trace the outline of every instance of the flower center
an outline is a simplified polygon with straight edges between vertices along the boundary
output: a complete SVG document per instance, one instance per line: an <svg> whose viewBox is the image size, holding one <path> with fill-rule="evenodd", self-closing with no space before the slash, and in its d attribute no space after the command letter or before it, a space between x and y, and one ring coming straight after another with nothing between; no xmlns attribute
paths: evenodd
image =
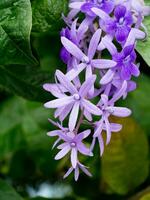
<svg viewBox="0 0 150 200"><path fill-rule="evenodd" d="M123 17L119 19L119 25L123 25L124 22L124 18Z"/></svg>
<svg viewBox="0 0 150 200"><path fill-rule="evenodd" d="M128 56L125 58L124 57L123 63L125 64L129 62L130 60L130 55Z"/></svg>
<svg viewBox="0 0 150 200"><path fill-rule="evenodd" d="M73 95L75 100L80 100L80 98L79 94L75 94Z"/></svg>
<svg viewBox="0 0 150 200"><path fill-rule="evenodd" d="M86 56L82 58L82 62L88 64L90 61L88 57Z"/></svg>
<svg viewBox="0 0 150 200"><path fill-rule="evenodd" d="M76 143L75 142L71 142L70 145L72 147L76 147Z"/></svg>

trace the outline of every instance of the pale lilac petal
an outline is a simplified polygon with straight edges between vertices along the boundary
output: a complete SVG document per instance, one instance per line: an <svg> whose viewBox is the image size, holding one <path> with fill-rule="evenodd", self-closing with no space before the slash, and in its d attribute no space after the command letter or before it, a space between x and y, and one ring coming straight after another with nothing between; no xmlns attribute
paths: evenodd
<svg viewBox="0 0 150 200"><path fill-rule="evenodd" d="M111 55L115 55L117 52L117 48L116 47L110 39L107 39L109 38L105 36L102 40L103 45L107 48Z"/></svg>
<svg viewBox="0 0 150 200"><path fill-rule="evenodd" d="M89 46L88 52L88 56L90 60L93 59L94 56L96 52L98 44L99 43L102 31L101 29L98 29L94 34L91 39Z"/></svg>
<svg viewBox="0 0 150 200"><path fill-rule="evenodd" d="M83 97L87 96L87 95L89 91L93 85L96 79L96 75L93 75L87 79L82 85L79 91L80 96Z"/></svg>
<svg viewBox="0 0 150 200"><path fill-rule="evenodd" d="M54 117L56 118L61 115L61 114L65 108L66 106L62 106L64 107L57 108L54 113ZM69 105L70 105L70 104L69 103ZM68 107L69 106L67 106L67 107Z"/></svg>
<svg viewBox="0 0 150 200"><path fill-rule="evenodd" d="M80 101L79 103L78 101L76 102L75 103L71 112L69 119L69 130L72 131L73 131L76 125L77 120L79 112Z"/></svg>
<svg viewBox="0 0 150 200"><path fill-rule="evenodd" d="M137 77L140 75L140 71L138 67L136 66L138 65L132 64L130 70L132 74L133 75Z"/></svg>
<svg viewBox="0 0 150 200"><path fill-rule="evenodd" d="M74 103L72 103L66 106L65 107L61 112L59 115L59 117L60 121L64 121L64 120L71 111L72 107L73 107Z"/></svg>
<svg viewBox="0 0 150 200"><path fill-rule="evenodd" d="M92 8L91 10L98 16L105 21L106 20L110 19L110 16L105 12L100 9L96 8Z"/></svg>
<svg viewBox="0 0 150 200"><path fill-rule="evenodd" d="M78 165L75 169L74 177L75 181L77 181L79 177L79 170Z"/></svg>
<svg viewBox="0 0 150 200"><path fill-rule="evenodd" d="M62 149L66 147L66 145L69 145L67 144L69 143L65 142L63 143L58 146L57 145L57 149Z"/></svg>
<svg viewBox="0 0 150 200"><path fill-rule="evenodd" d="M80 166L79 164L80 168L87 176L92 177L92 175L87 169L85 166L80 164Z"/></svg>
<svg viewBox="0 0 150 200"><path fill-rule="evenodd" d="M59 99L53 100L46 103L43 105L47 108L57 108L68 105L69 104L73 102L74 100L73 96L67 97L69 96Z"/></svg>
<svg viewBox="0 0 150 200"><path fill-rule="evenodd" d="M67 145L55 156L55 160L58 160L64 157L70 150L71 149L69 145Z"/></svg>
<svg viewBox="0 0 150 200"><path fill-rule="evenodd" d="M100 150L100 156L102 156L104 151L104 141L102 137L102 134L99 134L98 139Z"/></svg>
<svg viewBox="0 0 150 200"><path fill-rule="evenodd" d="M127 108L119 107L113 107L109 106L108 108L107 106L107 111L111 113L110 114L114 115L112 116L123 117L127 117L131 115L131 110Z"/></svg>
<svg viewBox="0 0 150 200"><path fill-rule="evenodd" d="M58 136L59 136L59 133L63 132L60 130L53 130L55 131L51 131L46 134L51 137Z"/></svg>
<svg viewBox="0 0 150 200"><path fill-rule="evenodd" d="M118 91L117 91L109 102L110 104L115 102L121 98L125 93L127 89L127 81L126 80L122 83L122 87L121 85Z"/></svg>
<svg viewBox="0 0 150 200"><path fill-rule="evenodd" d="M96 131L94 133L93 137L99 137L97 136L101 135L103 128L103 119L101 119L97 125Z"/></svg>
<svg viewBox="0 0 150 200"><path fill-rule="evenodd" d="M91 113L90 113L86 110L84 110L84 114L85 118L89 121L92 121L92 117Z"/></svg>
<svg viewBox="0 0 150 200"><path fill-rule="evenodd" d="M93 156L93 154L94 153L90 152L90 149L86 147L83 143L78 143L80 144L77 144L78 151L82 154L84 155Z"/></svg>
<svg viewBox="0 0 150 200"><path fill-rule="evenodd" d="M97 115L101 115L102 113L102 111L96 106L89 101L85 99L83 99L82 102L83 107L89 112L92 114Z"/></svg>
<svg viewBox="0 0 150 200"><path fill-rule="evenodd" d="M116 62L112 60L102 59L95 59L91 61L92 66L99 69L106 69L115 67L117 63Z"/></svg>
<svg viewBox="0 0 150 200"><path fill-rule="evenodd" d="M134 28L132 28L129 34L125 44L124 47L131 45L133 45L134 44L136 39L139 39L140 40L145 38L146 36L146 34L142 31L138 29Z"/></svg>
<svg viewBox="0 0 150 200"><path fill-rule="evenodd" d="M114 71L110 69L106 72L106 73L102 78L100 81L100 84L103 85L107 84L112 81L113 78L115 74L115 71Z"/></svg>
<svg viewBox="0 0 150 200"><path fill-rule="evenodd" d="M82 61L83 58L87 56L72 42L66 38L65 37L61 37L61 41L63 45L67 50L67 51L79 60Z"/></svg>
<svg viewBox="0 0 150 200"><path fill-rule="evenodd" d="M107 117L106 116L104 122L105 120L106 131L107 135L106 144L107 146L110 142L111 138L111 133L110 124Z"/></svg>
<svg viewBox="0 0 150 200"><path fill-rule="evenodd" d="M76 136L77 140L80 139L81 140L86 138L90 135L91 131L92 130L87 130L85 131L84 131L80 133Z"/></svg>
<svg viewBox="0 0 150 200"><path fill-rule="evenodd" d="M59 137L54 143L52 147L53 150L56 146L61 140Z"/></svg>
<svg viewBox="0 0 150 200"><path fill-rule="evenodd" d="M122 127L122 125L114 123L110 123L110 126L111 132L117 132L121 131Z"/></svg>
<svg viewBox="0 0 150 200"><path fill-rule="evenodd" d="M75 9L79 9L80 11L81 6L86 2L73 2L69 4L69 8Z"/></svg>
<svg viewBox="0 0 150 200"><path fill-rule="evenodd" d="M71 81L74 80L85 68L86 66L87 65L82 63L78 65L76 70L75 68L74 68L67 72L66 77L69 78L67 79Z"/></svg>
<svg viewBox="0 0 150 200"><path fill-rule="evenodd" d="M78 29L77 34L79 39L81 39L85 36L84 35L87 31L89 27L89 25L91 22L91 18L90 17L86 17L81 23Z"/></svg>
<svg viewBox="0 0 150 200"><path fill-rule="evenodd" d="M72 148L71 153L71 159L72 167L75 169L77 165L77 149L76 148Z"/></svg>
<svg viewBox="0 0 150 200"><path fill-rule="evenodd" d="M66 89L59 84L49 84L47 83L43 85L43 88L47 91L49 92L54 96L58 98L61 98L66 96L62 93L66 92Z"/></svg>
<svg viewBox="0 0 150 200"><path fill-rule="evenodd" d="M78 92L76 88L68 79L60 70L56 70L56 76L60 83L67 89L68 89L68 90L71 94L78 93Z"/></svg>
<svg viewBox="0 0 150 200"><path fill-rule="evenodd" d="M69 169L63 177L64 179L68 177L72 172L74 170L73 167L70 167Z"/></svg>

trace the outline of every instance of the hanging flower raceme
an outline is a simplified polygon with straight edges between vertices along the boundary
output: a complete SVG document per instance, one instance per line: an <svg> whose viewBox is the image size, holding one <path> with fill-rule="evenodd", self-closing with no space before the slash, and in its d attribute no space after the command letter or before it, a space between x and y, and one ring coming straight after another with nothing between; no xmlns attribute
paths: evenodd
<svg viewBox="0 0 150 200"><path fill-rule="evenodd" d="M150 8L146 6L139 1L131 0L72 0L69 4L70 12L64 19L67 25L61 32L61 41L63 46L60 53L60 57L66 65L66 74L56 69L55 78L56 83L47 83L43 85L44 89L52 94L55 99L44 104L45 108L55 109L54 116L58 122L48 119L56 128L56 130L49 132L47 136L58 137L52 148L56 147L59 151L55 157L58 160L70 155L70 160L71 166L64 176L65 179L72 171L76 181L79 176L79 170L90 176L92 176L87 167L81 164L81 156L93 156L93 151L97 141L100 148L100 157L103 154L105 145L102 132L106 132L106 146L111 140L111 132L118 132L122 129L122 125L112 122L110 116L121 117L128 117L131 113L131 109L116 106L116 102L121 98L125 100L128 93L136 89L136 83L132 81L132 77L138 77L140 74L139 65L136 61L136 53L135 51L137 40L146 38L146 28L143 24L144 15L150 15ZM86 17L80 19L80 12ZM102 57L107 51L107 59ZM86 130L83 130L86 126L90 127ZM89 139L87 143L87 136Z"/></svg>

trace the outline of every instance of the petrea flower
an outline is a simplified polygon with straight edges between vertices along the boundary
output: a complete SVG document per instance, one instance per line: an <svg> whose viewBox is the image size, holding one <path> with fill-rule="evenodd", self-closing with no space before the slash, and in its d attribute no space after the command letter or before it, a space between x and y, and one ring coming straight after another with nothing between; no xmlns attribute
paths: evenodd
<svg viewBox="0 0 150 200"><path fill-rule="evenodd" d="M67 178L74 170L74 177L75 181L77 181L79 177L79 170L80 170L86 174L86 175L90 177L93 175L88 171L88 167L86 167L86 166L82 164L78 161L78 162L75 169L72 167L70 167L68 171L66 173L63 178Z"/></svg>
<svg viewBox="0 0 150 200"><path fill-rule="evenodd" d="M71 159L72 167L75 168L76 168L78 160L78 152L79 152L84 155L91 156L92 156L91 150L87 148L82 141L84 139L89 136L89 135L91 131L89 130L84 131L78 134L77 134L73 132L67 132L69 131L64 132L57 130L59 131L53 131L48 133L48 136L58 136L63 142L56 148L60 149L60 151L55 157L56 160L62 159L62 158L70 152L71 152Z"/></svg>
<svg viewBox="0 0 150 200"><path fill-rule="evenodd" d="M94 7L101 9L107 13L108 13L108 14L112 12L114 8L114 1L112 0L83 0L85 1L74 2L69 4L69 6L70 8L79 10L87 15L91 17L95 17L96 16L95 13L93 13L91 9Z"/></svg>
<svg viewBox="0 0 150 200"><path fill-rule="evenodd" d="M99 28L94 34L90 41L88 50L87 55L80 50L76 45L66 38L64 37L61 38L62 43L67 50L71 54L79 61L84 64L85 64L86 68L86 77L90 77L92 74L92 72L93 68L104 69L106 69L114 67L116 64L116 62L112 60L102 59L94 59L94 58L97 48L101 35L101 31Z"/></svg>
<svg viewBox="0 0 150 200"><path fill-rule="evenodd" d="M124 48L121 52L116 54L113 57L113 61L114 59L117 63L117 68L121 70L121 71L120 75L123 80L130 80L132 75L136 77L138 77L140 74L140 72L138 68L134 63L136 59L136 54L134 50L134 46L132 45L130 46L128 46Z"/></svg>
<svg viewBox="0 0 150 200"><path fill-rule="evenodd" d="M120 90L113 96L111 100L109 100L107 95L103 94L101 95L101 99L99 103L98 102L98 106L102 111L103 113L101 119L97 122L95 123L96 127L94 135L94 137L98 137L99 139L99 136L102 132L102 130L106 129L107 136L106 143L107 144L109 144L111 137L111 132L114 128L109 121L109 118L112 114L112 116L121 117L126 117L130 115L131 113L131 112L128 108L118 107L114 106L114 102L119 99L123 95L127 88L127 84L125 80ZM120 128L122 127L117 127L118 130L122 129Z"/></svg>
<svg viewBox="0 0 150 200"><path fill-rule="evenodd" d="M87 100L88 95L87 97L89 91L93 85L96 79L96 76L94 75L88 78L82 85L79 90L78 90L74 84L69 81L69 80L63 73L58 70L56 72L56 76L63 88L64 87L69 94L70 92L70 96L66 95L64 91L58 86L57 90L55 93L52 90L52 94L58 98L58 99L50 101L46 103L45 102L45 107L48 108L58 108L57 113L60 112L58 115L58 117L61 113L66 116L68 115L70 111L71 111L69 119L69 127L70 131L73 131L75 127L79 112L79 107L82 111L84 109L91 113L92 114L97 115L101 115L101 110L96 106L94 104ZM44 89L45 89L51 92L51 88L47 88L48 86L49 85L44 85Z"/></svg>
<svg viewBox="0 0 150 200"><path fill-rule="evenodd" d="M127 117L131 114L131 110L125 107L116 106L116 102L122 98L124 101L128 93L136 89L136 83L132 80L132 76L138 77L140 73L139 68L139 64L136 64L136 53L135 51L137 40L145 39L147 35L146 28L143 24L144 15L150 15L150 7L146 7L142 0L70 0L69 5L70 11L67 17L62 16L68 27L63 28L60 35L63 46L60 54L61 58L66 65L66 74L56 69L54 84L48 83L42 87L56 98L44 104L46 108L55 108L54 117L58 119L58 123L48 119L57 129L49 132L47 136L57 137L52 148L56 147L59 151L55 157L56 161L69 154L71 163L71 166L63 178L65 178L74 172L75 181L78 180L80 170L89 176L92 176L87 167L80 163L80 155L93 156L92 152L97 142L100 148L100 157L103 154L105 145L102 132L106 133L106 145L109 144L113 132L116 133L122 129L122 125L117 123L112 122L113 116L122 118ZM87 147L83 141L90 135L93 141ZM91 130L80 130L83 123L91 126ZM78 13L82 13L83 18L78 17ZM65 120L66 127L63 126ZM97 116L95 119L93 115ZM106 54L108 59L105 58Z"/></svg>
<svg viewBox="0 0 150 200"><path fill-rule="evenodd" d="M115 8L114 13L114 18L112 18L101 10L96 8L93 8L92 11L96 14L102 19L101 22L101 27L109 34L116 37L116 40L120 43L124 42L126 40L129 33L131 29L131 27L133 23L132 15L130 11L127 10L125 6L119 5Z"/></svg>

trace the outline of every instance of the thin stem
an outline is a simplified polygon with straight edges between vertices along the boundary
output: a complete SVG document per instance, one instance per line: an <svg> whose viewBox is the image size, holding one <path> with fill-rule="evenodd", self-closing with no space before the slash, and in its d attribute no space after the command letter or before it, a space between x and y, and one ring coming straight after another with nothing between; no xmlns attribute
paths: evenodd
<svg viewBox="0 0 150 200"><path fill-rule="evenodd" d="M77 133L79 129L81 124L82 124L84 115L83 112L84 114L84 110L82 110L80 117L75 130L76 130L76 134Z"/></svg>

